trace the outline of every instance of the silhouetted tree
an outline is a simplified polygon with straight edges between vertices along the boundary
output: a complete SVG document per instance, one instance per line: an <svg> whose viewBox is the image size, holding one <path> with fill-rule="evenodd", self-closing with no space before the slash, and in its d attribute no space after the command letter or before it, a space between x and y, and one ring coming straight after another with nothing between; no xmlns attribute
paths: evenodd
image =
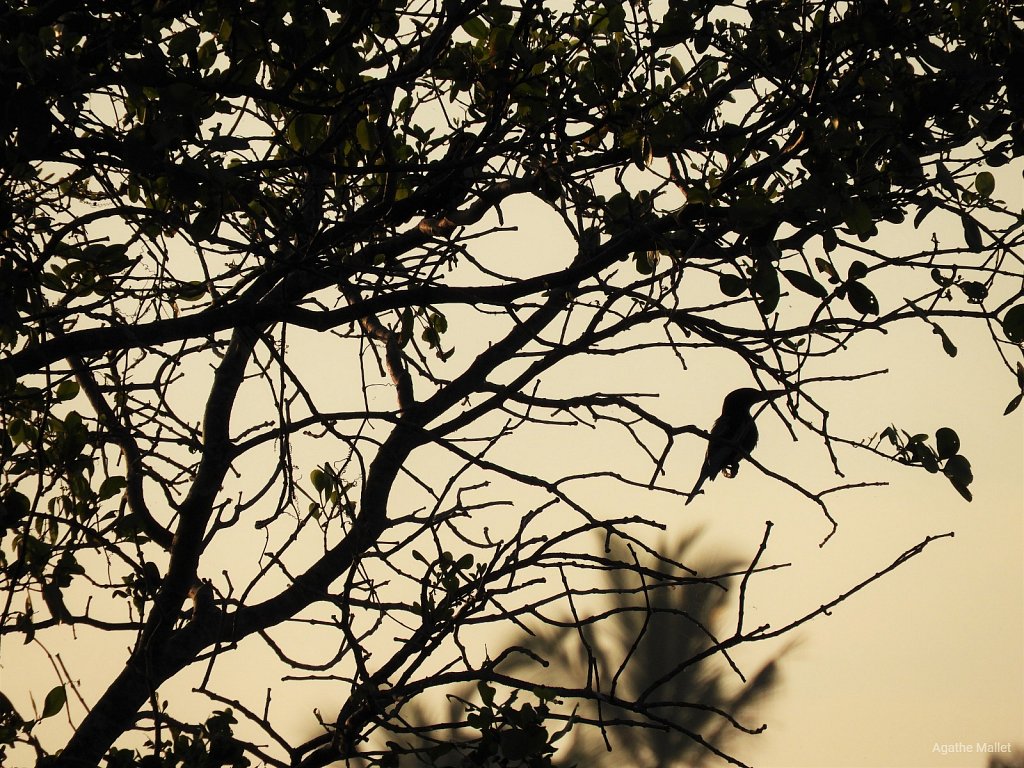
<svg viewBox="0 0 1024 768"><path fill-rule="evenodd" d="M703 743L683 718L702 691L672 690L672 705L596 677L551 690L504 667L515 653L488 646L507 627L539 626L577 602L597 570L650 579L648 591L704 592L647 544L662 525L613 494L638 490L679 507L698 468L668 472L671 448L710 437L670 405L714 380L696 358L730 358L749 378L714 387L716 400L739 385L787 391L771 403L774 423L815 442L841 475L839 451L858 450L941 474L968 500L973 473L952 427L867 425L841 434L828 414L858 407L850 387L879 370L847 367L845 351L905 324L926 329L954 356L949 324L965 321L989 332L1012 395L1024 386L1020 214L999 200L999 172L1023 153L1020 9L1013 4L805 0L801 2L449 0L358 2L122 0L100 3L28 0L0 5L0 463L4 665L29 641L44 650L73 638L124 664L98 687L52 657L59 684L33 682L35 712L11 688L0 702L0 739L17 761L59 766L322 766L354 760L392 766L399 756L370 740L377 730L399 726L404 706L474 684L476 693L460 722L425 725L420 734L465 732L476 762L545 765L571 708L588 713L575 727L609 728L604 711L628 712L638 728L668 729ZM742 597L770 543L771 523L740 579L734 628L700 656L781 636L923 551L928 537L826 604L779 624L746 625ZM821 512L827 538L836 527L828 505L838 491L873 483L872 476L826 482L783 457L756 456L737 483L762 472ZM302 681L332 702L316 736L296 739L285 725ZM657 575L593 549L594 534L652 557ZM39 724L67 711L64 744ZM581 468L576 451L588 437L602 443ZM602 610L638 616L627 598Z"/></svg>

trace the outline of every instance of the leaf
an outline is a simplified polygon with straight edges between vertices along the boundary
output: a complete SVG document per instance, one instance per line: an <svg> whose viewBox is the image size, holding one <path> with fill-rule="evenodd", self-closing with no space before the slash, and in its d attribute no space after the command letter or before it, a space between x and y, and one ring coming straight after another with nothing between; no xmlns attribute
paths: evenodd
<svg viewBox="0 0 1024 768"><path fill-rule="evenodd" d="M983 127L982 132L983 137L988 141L992 142L996 141L1006 134L1012 125L1014 118L1011 114L1003 113L995 114Z"/></svg>
<svg viewBox="0 0 1024 768"><path fill-rule="evenodd" d="M759 306L762 312L771 313L776 309L780 296L780 286L777 271L771 263L764 261L759 261L751 280L751 288L760 298Z"/></svg>
<svg viewBox="0 0 1024 768"><path fill-rule="evenodd" d="M325 473L319 469L313 469L310 474L310 480L313 486L318 492L322 492L328 485L328 479Z"/></svg>
<svg viewBox="0 0 1024 768"><path fill-rule="evenodd" d="M489 29L486 23L479 17L468 19L462 26L463 30L472 37L479 40L488 38L489 33Z"/></svg>
<svg viewBox="0 0 1024 768"><path fill-rule="evenodd" d="M34 640L35 630L35 626L32 619L31 604L29 599L26 599L26 611L18 615L15 621L15 626L16 630L24 634L24 639L23 644L27 645Z"/></svg>
<svg viewBox="0 0 1024 768"><path fill-rule="evenodd" d="M689 9L670 6L662 21L660 27L653 33L652 42L659 48L676 45L689 39L695 26Z"/></svg>
<svg viewBox="0 0 1024 768"><path fill-rule="evenodd" d="M933 332L940 337L943 348L947 355L952 358L957 356L958 350L951 340L942 328L935 323L932 327Z"/></svg>
<svg viewBox="0 0 1024 768"><path fill-rule="evenodd" d="M981 196L985 198L990 197L994 190L995 186L995 180L993 174L987 171L983 171L977 174L974 184L975 188Z"/></svg>
<svg viewBox="0 0 1024 768"><path fill-rule="evenodd" d="M973 252L980 253L983 248L980 229L977 223L971 217L966 214L961 214L961 220L966 244Z"/></svg>
<svg viewBox="0 0 1024 768"><path fill-rule="evenodd" d="M435 348L440 346L440 338L436 330L431 327L427 327L421 332L420 339L427 342L430 347Z"/></svg>
<svg viewBox="0 0 1024 768"><path fill-rule="evenodd" d="M950 478L950 481L953 486L964 499L969 502L973 501L973 495L967 485L955 479Z"/></svg>
<svg viewBox="0 0 1024 768"><path fill-rule="evenodd" d="M944 427L937 430L935 437L936 441L937 453L940 459L947 459L955 455L959 452L960 442L958 435L952 428Z"/></svg>
<svg viewBox="0 0 1024 768"><path fill-rule="evenodd" d="M14 523L21 519L31 511L31 502L28 497L16 490L11 489L7 492L0 502L0 518L5 519L10 523Z"/></svg>
<svg viewBox="0 0 1024 768"><path fill-rule="evenodd" d="M703 27L694 34L693 39L694 50L699 54L703 54L710 45L712 38L712 26L706 22Z"/></svg>
<svg viewBox="0 0 1024 768"><path fill-rule="evenodd" d="M988 295L988 287L983 283L976 281L962 281L956 285L965 295L970 303L982 303Z"/></svg>
<svg viewBox="0 0 1024 768"><path fill-rule="evenodd" d="M190 281L179 286L176 292L176 297L183 301L196 301L202 298L206 294L207 290L206 284L200 281Z"/></svg>
<svg viewBox="0 0 1024 768"><path fill-rule="evenodd" d="M684 68L677 58L673 56L670 61L670 73L673 79L676 84L682 84L686 82L687 78Z"/></svg>
<svg viewBox="0 0 1024 768"><path fill-rule="evenodd" d="M75 381L67 380L60 383L55 390L55 394L58 399L62 401L65 401L73 399L78 395L80 389L79 384Z"/></svg>
<svg viewBox="0 0 1024 768"><path fill-rule="evenodd" d="M818 298L826 298L828 295L828 290L816 280L812 277L798 270L782 270L783 275L793 286L802 292Z"/></svg>
<svg viewBox="0 0 1024 768"><path fill-rule="evenodd" d="M201 45L197 52L197 62L202 69L208 69L213 66L216 60L218 51L216 41L211 38Z"/></svg>
<svg viewBox="0 0 1024 768"><path fill-rule="evenodd" d="M815 264L819 271L828 276L830 284L838 284L840 281L839 276L831 262L818 256L815 260Z"/></svg>
<svg viewBox="0 0 1024 768"><path fill-rule="evenodd" d="M634 257L635 267L638 273L644 275L649 275L654 272L661 255L657 251L651 250L652 251L635 252Z"/></svg>
<svg viewBox="0 0 1024 768"><path fill-rule="evenodd" d="M925 435L916 435L907 443L906 448L912 459L920 464L930 473L937 473L939 470L937 459L934 452L929 446L924 443Z"/></svg>
<svg viewBox="0 0 1024 768"><path fill-rule="evenodd" d="M289 143L292 148L298 151L308 147L320 134L324 126L324 120L323 116L306 113L300 113L289 123L286 135ZM367 122L364 120L356 127L357 141L359 133L359 126Z"/></svg>
<svg viewBox="0 0 1024 768"><path fill-rule="evenodd" d="M936 179L942 188L954 195L958 194L958 190L955 182L952 176L942 163L938 162L936 165Z"/></svg>
<svg viewBox="0 0 1024 768"><path fill-rule="evenodd" d="M412 337L414 325L414 316L411 307L406 307L401 316L400 345L404 347Z"/></svg>
<svg viewBox="0 0 1024 768"><path fill-rule="evenodd" d="M877 315L879 311L879 305L877 299L871 290L858 281L851 281L846 284L847 294L848 299L851 305L856 311L866 315L871 314Z"/></svg>
<svg viewBox="0 0 1024 768"><path fill-rule="evenodd" d="M859 280L865 277L868 273L867 267L863 262L856 260L851 263L848 272L848 279L852 281Z"/></svg>
<svg viewBox="0 0 1024 768"><path fill-rule="evenodd" d="M743 279L736 275L732 274L724 274L719 276L719 283L720 289L724 295L731 297L736 297L742 295L746 290L746 284Z"/></svg>
<svg viewBox="0 0 1024 768"><path fill-rule="evenodd" d="M943 275L938 268L933 268L930 273L932 280L941 287L948 287L954 283L954 277L950 277L948 278Z"/></svg>
<svg viewBox="0 0 1024 768"><path fill-rule="evenodd" d="M489 707L493 704L496 692L495 689L484 681L480 681L478 684L478 691L481 697L481 701L485 706Z"/></svg>
<svg viewBox="0 0 1024 768"><path fill-rule="evenodd" d="M704 83L709 85L718 77L720 69L718 59L705 59L699 68L698 73L700 78Z"/></svg>
<svg viewBox="0 0 1024 768"><path fill-rule="evenodd" d="M373 151L377 144L373 128L367 120L363 119L356 125L355 132L356 139L359 145L364 151L369 152Z"/></svg>
<svg viewBox="0 0 1024 768"><path fill-rule="evenodd" d="M549 202L554 202L560 199L564 194L564 190L559 180L548 173L541 173L538 180L540 184L538 192L543 199Z"/></svg>
<svg viewBox="0 0 1024 768"><path fill-rule="evenodd" d="M1008 415L1014 411L1019 406L1021 402L1024 397L1024 391L1011 399L1006 408L1003 415Z"/></svg>
<svg viewBox="0 0 1024 768"><path fill-rule="evenodd" d="M1024 342L1024 304L1020 304L1008 310L1002 321L1002 327L1007 339L1014 343L1019 344Z"/></svg>
<svg viewBox="0 0 1024 768"><path fill-rule="evenodd" d="M972 501L972 495L968 488L973 480L973 473L969 461L963 456L958 454L949 458L946 462L942 470L944 475L948 478L954 487L968 502Z"/></svg>
<svg viewBox="0 0 1024 768"><path fill-rule="evenodd" d="M104 479L99 489L98 496L101 501L109 499L115 496L127 486L125 478L120 476L111 476Z"/></svg>
<svg viewBox="0 0 1024 768"><path fill-rule="evenodd" d="M606 8L608 21L607 32L614 34L621 33L625 30L626 14L623 3L607 3Z"/></svg>
<svg viewBox="0 0 1024 768"><path fill-rule="evenodd" d="M179 57L197 49L200 42L200 35L198 29L191 27L183 30L177 33L170 38L168 45L167 52L170 57Z"/></svg>
<svg viewBox="0 0 1024 768"><path fill-rule="evenodd" d="M635 158L635 163L640 170L644 170L652 164L654 158L653 149L653 145L648 136L644 135L640 143L639 150L639 157Z"/></svg>
<svg viewBox="0 0 1024 768"><path fill-rule="evenodd" d="M189 227L190 234L197 240L203 240L215 234L219 226L221 217L219 209L217 205L207 205L198 212L192 221Z"/></svg>
<svg viewBox="0 0 1024 768"><path fill-rule="evenodd" d="M509 7L502 5L495 4L488 9L486 16L494 25L508 25L514 17L513 10Z"/></svg>
<svg viewBox="0 0 1024 768"><path fill-rule="evenodd" d="M42 713L39 719L45 719L53 716L57 714L64 708L67 698L66 691L63 685L59 685L51 690L46 696Z"/></svg>
<svg viewBox="0 0 1024 768"><path fill-rule="evenodd" d="M913 221L914 228L917 229L927 215L937 207L937 199L927 196L919 205L919 210Z"/></svg>
<svg viewBox="0 0 1024 768"><path fill-rule="evenodd" d="M12 445L19 445L27 441L27 426L23 420L19 419L14 419L7 425L7 431L12 441Z"/></svg>
<svg viewBox="0 0 1024 768"><path fill-rule="evenodd" d="M873 215L869 206L860 199L852 199L843 211L843 218L849 230L860 237L866 237L876 232Z"/></svg>
<svg viewBox="0 0 1024 768"><path fill-rule="evenodd" d="M826 253L830 253L838 247L838 238L834 231L828 228L826 231L822 233L822 247ZM816 258L816 262L822 260Z"/></svg>

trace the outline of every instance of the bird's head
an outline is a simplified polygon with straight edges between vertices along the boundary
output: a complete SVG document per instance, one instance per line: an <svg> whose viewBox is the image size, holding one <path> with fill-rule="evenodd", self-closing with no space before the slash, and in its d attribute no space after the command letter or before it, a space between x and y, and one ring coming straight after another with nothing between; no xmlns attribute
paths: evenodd
<svg viewBox="0 0 1024 768"><path fill-rule="evenodd" d="M726 397L723 403L723 411L733 411L737 409L748 409L757 403L767 401L779 396L785 394L786 390L781 389L773 390L763 390L752 388L740 388L729 393Z"/></svg>

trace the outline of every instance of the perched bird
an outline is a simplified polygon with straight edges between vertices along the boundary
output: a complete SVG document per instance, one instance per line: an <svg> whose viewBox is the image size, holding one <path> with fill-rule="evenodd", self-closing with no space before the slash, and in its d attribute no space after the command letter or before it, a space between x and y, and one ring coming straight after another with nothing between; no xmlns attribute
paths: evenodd
<svg viewBox="0 0 1024 768"><path fill-rule="evenodd" d="M721 414L712 427L706 454L700 474L685 504L693 500L706 480L713 480L721 471L725 477L733 477L738 473L739 463L750 455L757 443L758 435L754 418L750 412L751 407L757 403L766 401L784 393L784 390L762 390L750 388L742 388L729 393L724 399Z"/></svg>

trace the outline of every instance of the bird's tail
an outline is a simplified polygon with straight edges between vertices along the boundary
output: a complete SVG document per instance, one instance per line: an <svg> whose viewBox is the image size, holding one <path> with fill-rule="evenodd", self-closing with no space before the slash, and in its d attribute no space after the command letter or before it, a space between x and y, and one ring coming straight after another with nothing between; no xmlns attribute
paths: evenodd
<svg viewBox="0 0 1024 768"><path fill-rule="evenodd" d="M707 479L707 475L706 471L702 470L701 473L689 494L684 506L688 505L700 492L701 487Z"/></svg>

